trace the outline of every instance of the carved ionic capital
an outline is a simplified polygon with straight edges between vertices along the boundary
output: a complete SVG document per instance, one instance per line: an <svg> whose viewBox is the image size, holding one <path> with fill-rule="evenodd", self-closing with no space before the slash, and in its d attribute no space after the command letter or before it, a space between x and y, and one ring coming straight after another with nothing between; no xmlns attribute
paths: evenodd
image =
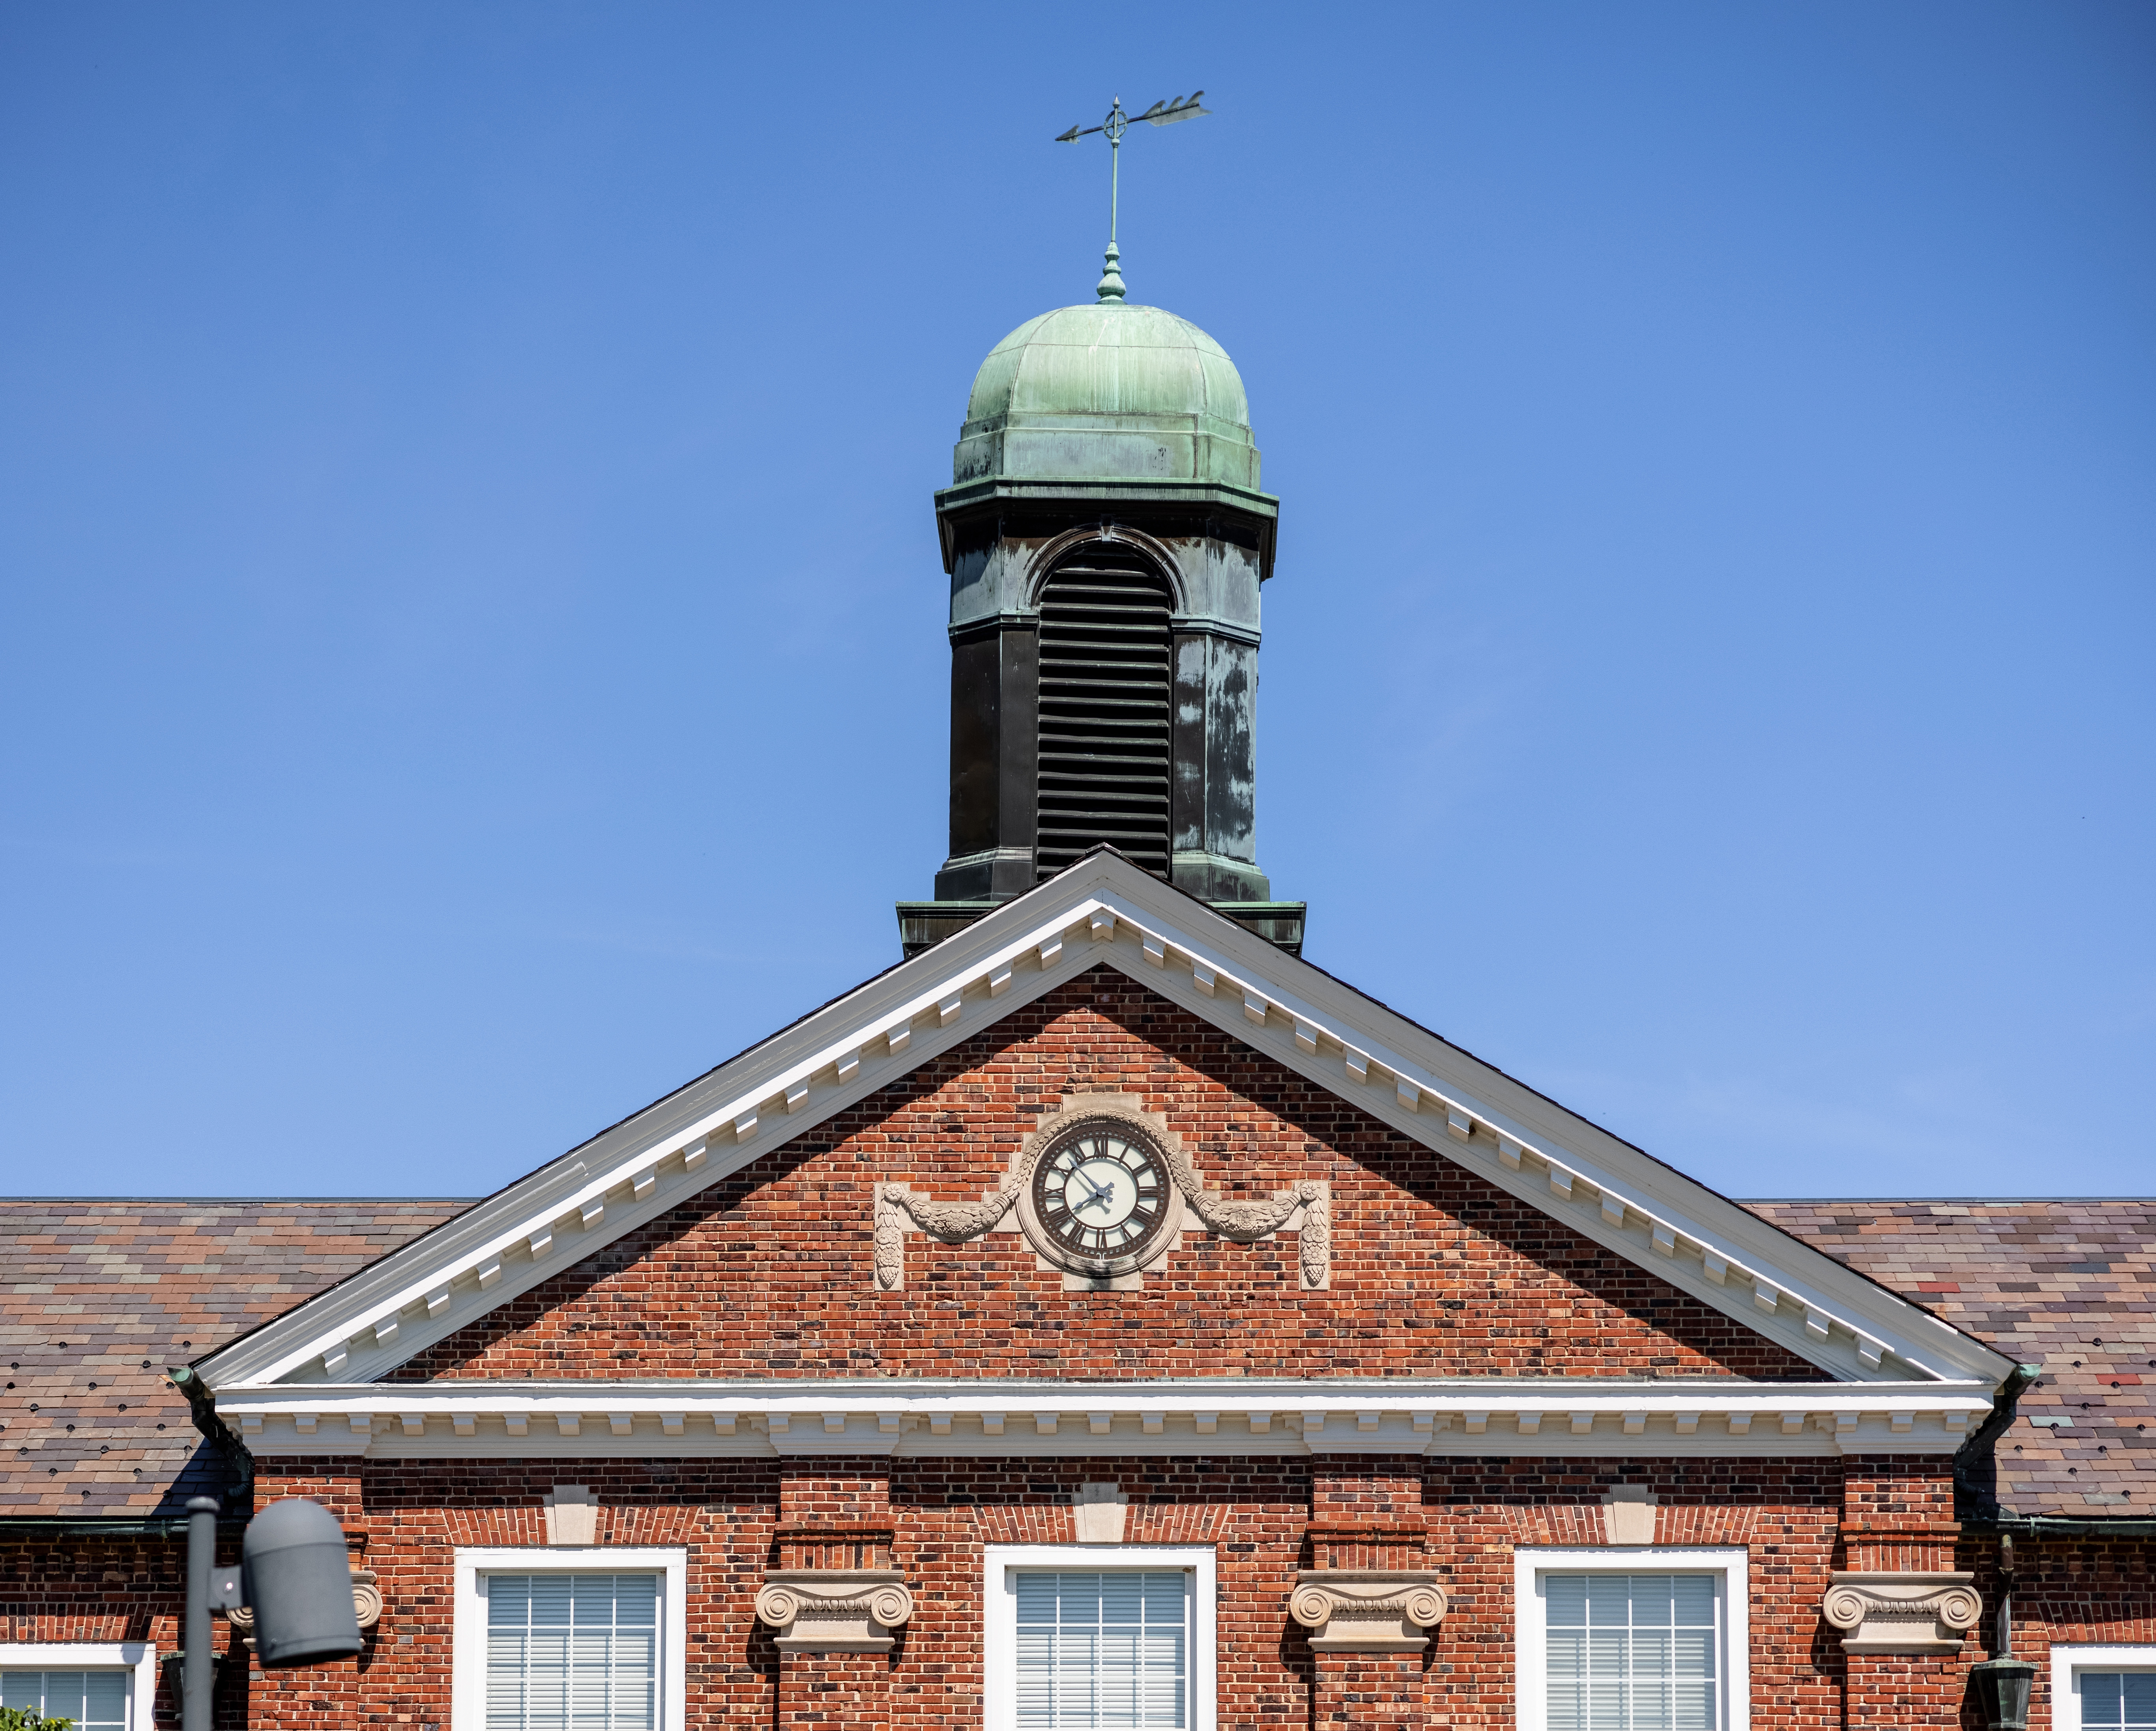
<svg viewBox="0 0 2156 1731"><path fill-rule="evenodd" d="M358 1627L363 1631L374 1627L379 1620L385 1604L373 1570L357 1568L351 1572L355 1612ZM230 1625L242 1635L246 1648L254 1649L255 1613L253 1606L240 1606L226 1609L223 1613Z"/></svg>
<svg viewBox="0 0 2156 1731"><path fill-rule="evenodd" d="M911 1619L915 1604L901 1571L798 1570L767 1571L754 1606L757 1617L776 1631L775 1643L783 1652L888 1652L894 1644L893 1632Z"/></svg>
<svg viewBox="0 0 2156 1731"><path fill-rule="evenodd" d="M1449 1601L1435 1572L1425 1570L1307 1570L1300 1571L1289 1607L1296 1621L1310 1631L1310 1646L1317 1652L1382 1652L1419 1651L1430 1644L1424 1631L1438 1626L1445 1614Z"/></svg>
<svg viewBox="0 0 2156 1731"><path fill-rule="evenodd" d="M1912 1655L1952 1653L1960 1651L1964 1633L1976 1624L1982 1605L1969 1571L1835 1572L1835 1573L1821 1607L1828 1623L1843 1631L1844 1651L1853 1653Z"/></svg>

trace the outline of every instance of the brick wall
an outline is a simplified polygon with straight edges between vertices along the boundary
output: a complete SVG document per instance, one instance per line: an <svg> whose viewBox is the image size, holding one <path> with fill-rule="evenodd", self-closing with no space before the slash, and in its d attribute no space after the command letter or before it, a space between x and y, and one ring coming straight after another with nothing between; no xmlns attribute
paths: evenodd
<svg viewBox="0 0 2156 1731"><path fill-rule="evenodd" d="M2058 1713L2051 1695L2051 1644L2156 1646L2156 1541L2143 1539L2016 1539L2015 1544L2014 1656L2037 1664L2030 1718L2030 1731L2080 1731L2070 1712ZM1995 1652L1995 1615L1999 1600L1998 1541L1989 1535L1972 1535L1962 1540L1956 1566L1974 1571L1986 1610L1971 1652L1980 1657ZM1967 1731L1982 1731L1973 1714L1964 1720Z"/></svg>
<svg viewBox="0 0 2156 1731"><path fill-rule="evenodd" d="M1987 1621L1955 1658L1846 1658L1819 1608L1832 1570L1890 1561L1863 1548L1921 1523L1942 1532L1943 1463L1912 1457L1849 1461L1364 1457L1138 1458L1007 1462L838 1460L365 1462L334 1475L264 1471L260 1497L315 1496L364 1539L387 1609L357 1662L275 1675L228 1665L219 1692L219 1725L259 1728L448 1725L455 1547L542 1544L541 1497L558 1481L589 1483L601 1497L603 1544L681 1546L689 1553L691 1723L959 1727L978 1723L983 1545L1072 1543L1071 1493L1086 1481L1116 1480L1130 1498L1129 1542L1214 1546L1219 1568L1219 1674L1223 1731L1285 1723L1511 1731L1513 1547L1599 1543L1603 1493L1617 1482L1652 1488L1660 1544L1745 1545L1750 1559L1753 1724L1766 1728L1964 1727L1967 1666L1988 1651L1996 1591L1994 1542L1969 1536L1938 1564L1976 1570ZM139 1640L175 1649L184 1549L177 1541L0 1539L0 1639L13 1641ZM780 1657L752 1615L766 1567L850 1560L784 1554L780 1533L819 1527L889 1531L888 1563L904 1570L920 1606L893 1656ZM2049 1641L2156 1642L2156 1594L2147 1542L2052 1541L2020 1545L2016 1652L2042 1664ZM1296 1570L1319 1565L1435 1569L1452 1605L1427 1654L1404 1658L1317 1657L1285 1607ZM1417 1525L1430 1535L1425 1550L1354 1538L1318 1556L1324 1534ZM2051 1731L2047 1670L2040 1672L2034 1727Z"/></svg>
<svg viewBox="0 0 2156 1731"><path fill-rule="evenodd" d="M685 1546L690 1558L691 1723L977 1726L981 1677L983 1546L989 1544L1074 1542L1070 1495L1082 1482L1114 1479L1131 1498L1126 1542L1214 1545L1219 1565L1218 1677L1223 1731L1293 1723L1512 1728L1512 1548L1598 1537L1602 1493L1614 1482L1651 1484L1661 1500L1661 1540L1751 1547L1755 1725L1840 1727L1844 1673L1839 1644L1818 1613L1837 1549L1843 1491L1838 1462L1307 1457L1199 1460L664 1462L366 1463L357 1476L266 1480L264 1495L314 1494L365 1530L388 1609L361 1663L274 1676L254 1673L252 1726L446 1723L454 1548L541 1542L540 1496L570 1477L599 1491L603 1544ZM1425 1656L1379 1662L1337 1660L1331 1688L1286 1606L1313 1519L1346 1521L1424 1519L1452 1609ZM918 1608L893 1655L780 1658L752 1609L778 1528L817 1522L888 1524ZM1953 1725L1953 1718L1851 1723Z"/></svg>
<svg viewBox="0 0 2156 1731"><path fill-rule="evenodd" d="M1250 1375L1736 1375L1763 1380L1811 1380L1817 1372L1792 1354L1405 1137L1115 971L1096 968L1045 998L417 1356L400 1377L908 1375L1141 1376ZM1335 1210L1332 1291L1299 1292L1291 1239L1245 1246L1194 1234L1139 1293L1067 1293L1014 1232L951 1247L909 1235L907 1285L890 1293L874 1289L870 1261L873 1185L898 1180L942 1198L974 1198L996 1186L1013 1151L1066 1091L1135 1093L1184 1139L1210 1187L1265 1195L1297 1179L1329 1179Z"/></svg>

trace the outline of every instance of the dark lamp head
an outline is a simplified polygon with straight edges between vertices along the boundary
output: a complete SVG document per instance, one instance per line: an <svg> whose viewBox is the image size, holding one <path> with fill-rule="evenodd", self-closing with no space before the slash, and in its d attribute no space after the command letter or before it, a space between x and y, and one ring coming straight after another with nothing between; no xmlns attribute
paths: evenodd
<svg viewBox="0 0 2156 1731"><path fill-rule="evenodd" d="M291 1498L272 1504L249 1523L243 1545L244 1601L254 1610L257 1657L265 1670L327 1662L356 1657L362 1649L344 1534L336 1518L324 1507L307 1498Z"/></svg>

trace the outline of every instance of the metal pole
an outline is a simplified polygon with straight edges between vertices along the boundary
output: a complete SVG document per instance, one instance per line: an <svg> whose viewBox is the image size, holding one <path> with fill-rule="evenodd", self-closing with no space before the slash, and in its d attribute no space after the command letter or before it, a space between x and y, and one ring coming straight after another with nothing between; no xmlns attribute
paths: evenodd
<svg viewBox="0 0 2156 1731"><path fill-rule="evenodd" d="M183 1629L182 1731L211 1731L213 1667L210 1599L212 1571L214 1565L219 1503L214 1498L198 1497L188 1500L188 1552Z"/></svg>
<svg viewBox="0 0 2156 1731"><path fill-rule="evenodd" d="M1111 139L1111 210L1110 243L1112 248L1116 243L1117 212L1119 196L1119 166L1120 137Z"/></svg>
<svg viewBox="0 0 2156 1731"><path fill-rule="evenodd" d="M2000 1598L1998 1618L1999 1658L2009 1660L2012 1659L2012 1601L2015 1580L2014 1548L2012 1536L2002 1535L2000 1544Z"/></svg>

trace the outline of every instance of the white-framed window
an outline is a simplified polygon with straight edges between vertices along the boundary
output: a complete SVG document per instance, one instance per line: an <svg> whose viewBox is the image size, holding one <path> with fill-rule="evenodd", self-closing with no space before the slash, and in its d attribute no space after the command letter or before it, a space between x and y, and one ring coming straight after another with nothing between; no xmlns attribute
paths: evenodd
<svg viewBox="0 0 2156 1731"><path fill-rule="evenodd" d="M2055 1645L2051 1646L2051 1724L2056 1731L2156 1731L2156 1645Z"/></svg>
<svg viewBox="0 0 2156 1731"><path fill-rule="evenodd" d="M987 1546L984 1559L985 1686L983 1722L988 1731L1214 1731L1214 1554L1211 1547L1084 1546Z"/></svg>
<svg viewBox="0 0 2156 1731"><path fill-rule="evenodd" d="M594 1547L459 1549L455 1553L452 1731L681 1731L685 1721L685 1550L679 1548Z"/></svg>
<svg viewBox="0 0 2156 1731"><path fill-rule="evenodd" d="M70 1718L80 1731L151 1731L156 1688L156 1651L151 1642L0 1644L0 1706L29 1708L49 1717Z"/></svg>
<svg viewBox="0 0 2156 1731"><path fill-rule="evenodd" d="M1515 1550L1516 1669L1519 1731L1749 1731L1747 1552L1740 1548L1599 1547L1592 1549L1522 1548Z"/></svg>

